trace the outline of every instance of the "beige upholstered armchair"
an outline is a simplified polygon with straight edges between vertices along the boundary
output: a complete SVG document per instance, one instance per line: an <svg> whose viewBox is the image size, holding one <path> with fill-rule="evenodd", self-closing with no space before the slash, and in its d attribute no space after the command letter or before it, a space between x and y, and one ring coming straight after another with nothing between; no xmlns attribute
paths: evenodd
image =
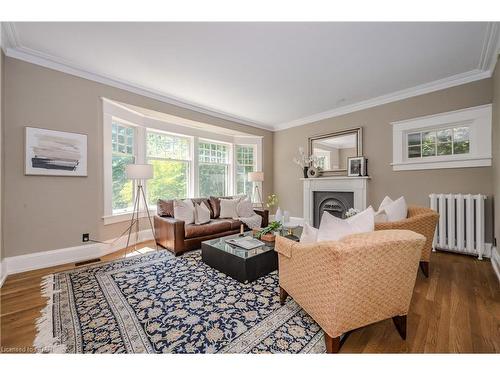
<svg viewBox="0 0 500 375"><path fill-rule="evenodd" d="M429 276L429 270L430 258L432 251L432 247L433 239L439 217L438 213L430 208L418 206L409 206L408 211L407 218L403 220L395 222L375 223L375 230L380 230L399 229L410 230L423 235L426 239L426 242L422 250L422 254L420 262L420 267L424 275L427 277Z"/></svg>
<svg viewBox="0 0 500 375"><path fill-rule="evenodd" d="M280 301L283 305L288 295L310 315L324 331L327 353L335 353L340 350L341 336L353 330L385 319L392 318L402 338L406 339L406 319L415 282L421 251L426 239L421 235L407 230L389 230L351 235L339 241L329 241L310 244L301 244L282 237L277 237L275 249L278 253L279 269Z"/></svg>

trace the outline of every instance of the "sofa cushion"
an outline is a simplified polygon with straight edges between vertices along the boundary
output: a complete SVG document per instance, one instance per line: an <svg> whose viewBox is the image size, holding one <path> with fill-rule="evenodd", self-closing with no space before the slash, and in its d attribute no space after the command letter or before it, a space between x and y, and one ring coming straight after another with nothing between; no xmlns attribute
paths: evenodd
<svg viewBox="0 0 500 375"><path fill-rule="evenodd" d="M174 207L173 200L168 200L158 199L157 204L157 212L158 216L165 217L174 217Z"/></svg>
<svg viewBox="0 0 500 375"><path fill-rule="evenodd" d="M213 220L208 223L200 225L193 224L189 224L185 225L185 238L193 238L206 236L214 234L226 232L231 230L232 223L228 220Z"/></svg>
<svg viewBox="0 0 500 375"><path fill-rule="evenodd" d="M218 218L220 219L216 219L216 221L224 221L230 223L231 227L231 231L232 230L240 229L240 227L242 223L241 221L237 219L233 219L225 218L226 219Z"/></svg>

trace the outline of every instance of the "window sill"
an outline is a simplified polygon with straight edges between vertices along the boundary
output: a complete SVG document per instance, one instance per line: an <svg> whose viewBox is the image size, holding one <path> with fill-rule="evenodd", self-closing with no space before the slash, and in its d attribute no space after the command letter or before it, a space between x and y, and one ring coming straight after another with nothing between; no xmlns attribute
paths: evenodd
<svg viewBox="0 0 500 375"><path fill-rule="evenodd" d="M104 216L102 218L104 222L104 225L109 225L117 223L130 221L132 218L132 212L128 212L124 213L121 213L112 215ZM138 214L140 218L147 218L147 214L146 211L142 211ZM154 208L150 208L149 211L150 215L153 216L156 214L156 207Z"/></svg>
<svg viewBox="0 0 500 375"><path fill-rule="evenodd" d="M412 161L396 163L391 163L393 171L416 170L438 169L455 168L480 167L492 166L492 158L475 158L473 159L450 160L446 161L441 160L439 161Z"/></svg>

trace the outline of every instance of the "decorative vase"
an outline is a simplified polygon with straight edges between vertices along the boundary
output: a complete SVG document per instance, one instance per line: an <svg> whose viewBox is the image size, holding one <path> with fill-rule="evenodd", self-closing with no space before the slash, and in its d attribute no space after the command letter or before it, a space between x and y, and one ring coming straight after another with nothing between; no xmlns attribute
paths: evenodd
<svg viewBox="0 0 500 375"><path fill-rule="evenodd" d="M276 236L275 235L271 233L267 233L267 234L262 235L260 239L262 240L260 241L270 242L274 242L276 238Z"/></svg>
<svg viewBox="0 0 500 375"><path fill-rule="evenodd" d="M278 207L276 212L275 215L275 221L281 222L282 216L282 212L280 208L281 207Z"/></svg>
<svg viewBox="0 0 500 375"><path fill-rule="evenodd" d="M310 167L307 172L308 178L315 178L319 176L319 172L317 168L315 167Z"/></svg>
<svg viewBox="0 0 500 375"><path fill-rule="evenodd" d="M308 171L309 167L308 166L304 166L303 169L304 178L308 178Z"/></svg>

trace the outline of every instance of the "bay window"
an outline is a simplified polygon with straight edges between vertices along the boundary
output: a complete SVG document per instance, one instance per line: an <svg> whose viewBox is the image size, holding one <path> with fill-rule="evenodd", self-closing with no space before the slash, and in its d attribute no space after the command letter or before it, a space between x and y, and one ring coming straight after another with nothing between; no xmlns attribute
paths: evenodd
<svg viewBox="0 0 500 375"><path fill-rule="evenodd" d="M206 141L200 141L198 145L198 155L199 195L200 197L219 196L225 196L229 194L229 146L225 144L217 143Z"/></svg>
<svg viewBox="0 0 500 375"><path fill-rule="evenodd" d="M131 126L113 122L112 125L112 132L111 136L112 142L112 207L113 213L125 212L132 209L134 200L134 191L132 181L127 179L125 172L126 165L135 163L135 129Z"/></svg>
<svg viewBox="0 0 500 375"><path fill-rule="evenodd" d="M136 185L126 177L125 168L127 164L153 164L154 177L143 182L150 213L154 213L158 199L177 199L216 196L230 196L238 194L252 195L252 184L247 177L249 172L261 170L262 138L248 134L219 132L178 124L174 122L143 115L136 111L132 111L120 104L103 98L103 113L104 213L103 217L105 225L130 220L133 207ZM139 215L147 215L144 211Z"/></svg>
<svg viewBox="0 0 500 375"><path fill-rule="evenodd" d="M236 157L236 185L235 194L244 194L251 197L252 191L252 182L248 181L248 173L255 171L255 147L252 145L235 145Z"/></svg>
<svg viewBox="0 0 500 375"><path fill-rule="evenodd" d="M154 173L153 179L148 180L146 190L149 205L156 205L158 199L168 199L185 198L188 196L188 192L190 169L190 142L189 138L148 130L146 136L146 150L147 156L146 163L153 165Z"/></svg>

